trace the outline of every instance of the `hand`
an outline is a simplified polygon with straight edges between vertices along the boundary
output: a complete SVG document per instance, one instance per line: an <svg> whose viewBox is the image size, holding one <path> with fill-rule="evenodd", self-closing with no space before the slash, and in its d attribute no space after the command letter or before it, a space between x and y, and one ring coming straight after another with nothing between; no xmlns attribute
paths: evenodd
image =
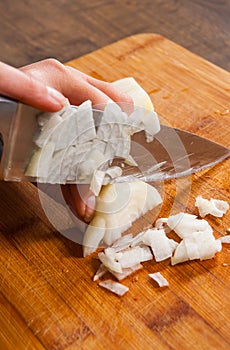
<svg viewBox="0 0 230 350"><path fill-rule="evenodd" d="M49 112L54 112L60 110L66 102L67 97L72 105L78 105L86 100L90 99L93 105L103 105L110 101L116 102L121 105L126 104L132 108L133 104L132 100L128 95L121 92L111 84L91 77L69 66L65 66L55 59L48 59L17 69L0 62L0 94L6 96L13 98L42 110ZM95 198L90 191L88 186L84 186L80 192L75 185L63 186L63 192L67 202L70 206L77 216L88 222L91 218L94 212L95 204Z"/></svg>
<svg viewBox="0 0 230 350"><path fill-rule="evenodd" d="M119 103L133 104L132 100L128 95L121 92L111 84L91 77L69 66L65 66L55 59L47 59L18 69L12 67L4 63L0 62L0 94L6 96L13 98L42 110L49 112L54 112L59 110L65 105L65 98L68 98L71 104L77 105L88 99L92 101L93 105L104 104L110 100Z"/></svg>
<svg viewBox="0 0 230 350"><path fill-rule="evenodd" d="M25 75L33 81L36 80L54 89L69 99L70 103L74 105L78 105L87 100L90 99L93 105L105 105L108 101L112 101L122 105L124 103L133 106L133 101L128 95L123 93L111 84L107 82L96 79L69 66L65 66L55 59L49 59L26 66L20 69ZM52 106L44 101L42 110L46 110Z"/></svg>

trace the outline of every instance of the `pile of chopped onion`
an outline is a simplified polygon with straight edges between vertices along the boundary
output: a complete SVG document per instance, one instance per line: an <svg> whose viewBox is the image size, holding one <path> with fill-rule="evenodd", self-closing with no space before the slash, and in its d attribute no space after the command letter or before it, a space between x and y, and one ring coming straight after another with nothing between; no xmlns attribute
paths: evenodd
<svg viewBox="0 0 230 350"><path fill-rule="evenodd" d="M114 276L119 282L143 268L142 262L153 260L159 262L171 258L171 265L195 259L204 260L213 258L217 252L221 252L222 244L230 244L230 234L216 239L213 234L213 230L208 221L199 218L195 215L181 212L176 215L169 216L168 218L161 218L157 220L154 227L145 230L134 236L130 233L119 238L102 251L98 253L98 257L101 263L93 279L95 281L99 280L108 272ZM158 283L159 287L164 287L169 285L167 279L159 272L149 273L149 277L153 279ZM116 290L111 282L104 281L99 284L116 294L123 295L122 290ZM166 232L168 228L174 231L177 235L180 243L168 237ZM227 207L227 203L222 200L222 205Z"/></svg>
<svg viewBox="0 0 230 350"><path fill-rule="evenodd" d="M124 164L138 166L137 161L130 155L131 135L144 130L147 142L152 142L154 135L161 129L159 121L150 98L141 86L132 78L125 78L112 83L118 88L132 97L135 107L133 111L129 116L115 103L107 104L100 118L95 117L90 100L77 107L72 107L68 103L62 111L55 113L44 113L39 116L38 121L40 131L35 140L36 147L27 167L25 175L34 178L39 182L66 184L71 183L90 184L90 188L97 198L95 215L85 233L84 240L84 257L95 251L101 243L108 246L97 254L101 263L98 270L94 276L93 280L98 281L100 286L120 296L124 295L130 289L119 282L132 274L142 269L144 261L152 261L159 262L170 258L173 265L190 260L198 259L203 260L213 258L222 248L222 244L230 244L230 235L215 239L212 228L207 221L191 214L181 213L157 220L155 226L147 229L134 236L130 234L122 236L123 232L129 228L135 220L162 203L161 196L155 188L141 181L137 181L113 184L111 182L122 175ZM214 199L207 200L198 195L195 203L201 218L210 215L221 217L226 213L230 205L225 201ZM150 278L154 279L160 287L169 286L168 281L158 272L148 274ZM167 236L168 229L174 230L178 237L178 242ZM112 160L117 157L122 159L121 166L112 166ZM118 282L109 279L100 281L109 272Z"/></svg>
<svg viewBox="0 0 230 350"><path fill-rule="evenodd" d="M137 181L111 184L103 187L96 200L96 204L95 213L93 218L88 226L84 235L83 246L83 253L85 257L95 251L100 245L105 245L110 246L121 237L123 232L131 226L133 222L150 210L156 207L162 203L162 199L158 191L152 186L140 180L135 180Z"/></svg>

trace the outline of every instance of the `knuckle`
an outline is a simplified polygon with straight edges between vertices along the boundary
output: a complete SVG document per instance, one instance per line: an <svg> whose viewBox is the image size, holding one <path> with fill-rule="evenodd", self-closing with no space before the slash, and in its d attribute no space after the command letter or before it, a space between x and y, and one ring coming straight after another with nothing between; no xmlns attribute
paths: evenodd
<svg viewBox="0 0 230 350"><path fill-rule="evenodd" d="M51 69L52 69L63 72L65 70L65 66L59 61L55 58L48 58L42 61L45 66Z"/></svg>

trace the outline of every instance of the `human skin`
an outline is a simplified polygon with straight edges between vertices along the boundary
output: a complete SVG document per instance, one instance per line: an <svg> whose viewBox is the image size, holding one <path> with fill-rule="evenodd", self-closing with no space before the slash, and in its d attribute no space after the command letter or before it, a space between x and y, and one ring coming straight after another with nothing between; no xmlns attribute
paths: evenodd
<svg viewBox="0 0 230 350"><path fill-rule="evenodd" d="M72 105L78 105L87 100L90 99L93 105L103 106L108 102L115 102L123 108L124 105L128 106L132 106L133 102L131 98L116 88L110 83L96 79L72 67L64 65L57 60L50 58L19 68L12 67L0 61L0 94L5 96L10 97L44 111L51 112L55 112L63 108L66 102L66 97ZM86 222L90 221L93 215L95 207L95 197L87 185L78 186L72 185L67 185L62 187L63 194L72 211L81 219Z"/></svg>

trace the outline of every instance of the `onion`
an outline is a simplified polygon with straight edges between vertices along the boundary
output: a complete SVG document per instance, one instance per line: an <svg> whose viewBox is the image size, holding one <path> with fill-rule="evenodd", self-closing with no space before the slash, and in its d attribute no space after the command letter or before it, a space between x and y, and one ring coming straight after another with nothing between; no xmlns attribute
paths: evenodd
<svg viewBox="0 0 230 350"><path fill-rule="evenodd" d="M166 281L168 280L164 278L160 272L155 272L157 273L153 273L149 274L149 277L156 281L158 283L159 287L164 287L169 285L168 281Z"/></svg>
<svg viewBox="0 0 230 350"><path fill-rule="evenodd" d="M166 259L172 256L172 254L178 244L174 241L170 239L166 236L165 232L163 229L157 230L159 229L148 229L145 233L142 238L143 242L144 243L151 247L154 256L156 261L158 262Z"/></svg>
<svg viewBox="0 0 230 350"><path fill-rule="evenodd" d="M131 234L127 234L121 237L114 242L111 247L117 251L121 251L126 249L130 247L131 246L134 239L132 234L130 233Z"/></svg>
<svg viewBox="0 0 230 350"><path fill-rule="evenodd" d="M102 188L99 195L96 200L96 208L93 220L90 223L85 233L83 243L83 252L84 256L88 255L97 249L102 239L104 244L109 246L122 236L122 233L130 227L132 223L148 211L161 204L162 200L160 195L154 187L142 181L136 180L137 181L130 182L110 184ZM97 232L101 224L103 224L103 228ZM96 240L94 236L99 237Z"/></svg>
<svg viewBox="0 0 230 350"><path fill-rule="evenodd" d="M38 124L41 131L35 141L36 148L25 173L25 176L36 177L37 182L56 183L62 184L71 183L78 183L91 184L91 189L96 196L100 193L101 186L110 183L112 179L121 176L122 170L120 166L110 170L110 165L115 157L120 157L128 164L134 166L139 166L130 154L131 146L131 135L142 130L146 132L146 139L148 142L153 140L154 135L160 130L160 125L159 120L148 95L138 84L133 78L126 80L117 82L117 84L127 88L127 83L130 84L132 96L135 106L133 112L129 116L123 112L118 104L114 103L107 103L104 109L100 120L93 115L92 103L89 99L79 106L70 106L68 100L66 105L60 112L52 113L44 113L38 117ZM45 147L48 143L52 143L54 147L49 153L49 158L46 156L41 157L41 154L47 155ZM79 146L83 146L87 145L87 151L84 153L79 153ZM101 171L105 172L105 176L99 172Z"/></svg>
<svg viewBox="0 0 230 350"><path fill-rule="evenodd" d="M175 251L174 255L171 259L171 264L173 265L189 260L199 259L201 260L210 259L214 257L216 253L222 249L221 242L215 238L210 230L207 230L202 232L194 232L184 238L179 244Z"/></svg>
<svg viewBox="0 0 230 350"><path fill-rule="evenodd" d="M99 279L108 271L106 267L101 263L93 278L93 281L97 281Z"/></svg>
<svg viewBox="0 0 230 350"><path fill-rule="evenodd" d="M110 270L118 273L122 273L122 267L120 263L120 262L117 261L119 257L119 253L117 253L114 251L112 251L112 247L109 251L107 250L104 251L99 253L98 256L100 260L103 264L105 266Z"/></svg>
<svg viewBox="0 0 230 350"><path fill-rule="evenodd" d="M212 233L212 230L210 226L207 221L203 219L203 220L198 219L197 216L182 212L178 214L173 216L170 216L167 221L167 225L178 234L179 237L183 239L185 237L189 236L191 233L196 232L201 232L206 230L210 230Z"/></svg>
<svg viewBox="0 0 230 350"><path fill-rule="evenodd" d="M129 248L119 253L121 254L118 260L122 268L128 268L145 261L152 260L153 258L153 256L149 247L145 246L136 246L138 247Z"/></svg>
<svg viewBox="0 0 230 350"><path fill-rule="evenodd" d="M128 287L123 285L123 284L116 282L112 280L108 279L109 280L102 281L99 283L99 287L100 286L120 296L123 296L129 289Z"/></svg>
<svg viewBox="0 0 230 350"><path fill-rule="evenodd" d="M120 281L124 279L132 274L137 271L141 270L143 267L142 265L138 263L138 264L132 266L128 268L123 268L121 273L113 272L115 271L109 271Z"/></svg>
<svg viewBox="0 0 230 350"><path fill-rule="evenodd" d="M198 196L196 199L195 205L198 209L199 210L199 214L202 218L203 217L209 214L210 214L217 217L222 217L229 209L229 205L226 201L214 199L212 198L209 200L205 199L201 196Z"/></svg>
<svg viewBox="0 0 230 350"><path fill-rule="evenodd" d="M93 175L93 177L90 186L90 190L96 195L94 196L98 196L101 190L105 176L105 172L100 170L94 170Z"/></svg>
<svg viewBox="0 0 230 350"><path fill-rule="evenodd" d="M230 244L230 235L228 235L226 236L220 237L219 240L220 242L226 244Z"/></svg>

